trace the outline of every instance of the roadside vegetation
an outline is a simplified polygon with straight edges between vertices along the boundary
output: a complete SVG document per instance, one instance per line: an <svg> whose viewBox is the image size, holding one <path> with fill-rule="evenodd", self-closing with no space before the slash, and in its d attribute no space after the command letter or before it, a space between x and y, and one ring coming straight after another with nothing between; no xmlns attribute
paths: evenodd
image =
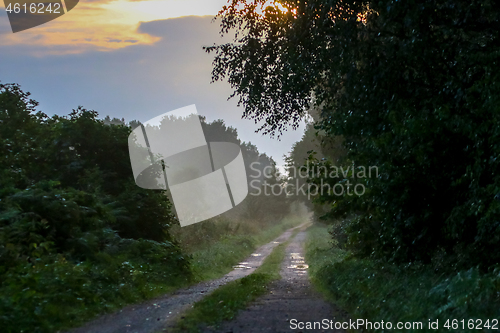
<svg viewBox="0 0 500 333"><path fill-rule="evenodd" d="M36 109L37 103L16 84L0 84L0 325L2 332L51 332L77 326L98 315L118 309L127 304L138 302L202 280L221 276L258 245L273 238L297 222L289 218L291 203L283 196L266 197L250 195L236 208L219 217L185 228L180 228L165 191L140 189L134 182L128 150L128 137L132 129L141 124L135 121L126 124L123 119L98 119L97 112L79 107L67 116L55 115L51 117ZM201 118L206 139L235 142L242 147L245 163L258 162L260 168L274 168L276 163L251 144L239 142L235 128L227 127L221 120L208 123ZM271 182L281 182L273 171L263 176Z"/></svg>
<svg viewBox="0 0 500 333"><path fill-rule="evenodd" d="M191 270L196 280L201 281L214 279L229 273L237 263L250 255L256 248L269 242L276 238L285 231L304 222L306 215L295 212L268 226L263 226L262 229L256 228L250 224L251 228L245 227L249 224L240 227L236 233L225 233L221 230L220 236L211 241L204 244L200 247L196 246L197 250L191 251L188 250L185 252L191 254ZM214 224L221 223L217 220ZM258 221L253 222L258 225Z"/></svg>
<svg viewBox="0 0 500 333"><path fill-rule="evenodd" d="M424 329L405 329L404 332L469 332L480 329L487 332L493 332L499 329L500 304L497 294L500 282L498 270L488 273L483 273L477 268L455 273L440 273L432 267L421 265L415 267L411 265L400 266L377 260L356 258L346 250L341 249L333 243L326 225L317 224L309 229L306 244L306 259L309 265L309 273L316 288L325 294L331 302L332 301L348 312L355 319L363 319L373 322L391 322L394 326L399 322L422 323ZM429 329L429 320L434 323L438 321L440 329ZM362 330L365 331L390 332L394 329Z"/></svg>

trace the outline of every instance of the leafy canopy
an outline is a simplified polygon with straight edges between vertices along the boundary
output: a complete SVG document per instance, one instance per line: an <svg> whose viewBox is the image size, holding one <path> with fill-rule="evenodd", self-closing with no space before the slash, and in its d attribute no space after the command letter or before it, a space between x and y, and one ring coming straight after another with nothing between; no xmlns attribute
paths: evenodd
<svg viewBox="0 0 500 333"><path fill-rule="evenodd" d="M374 255L401 262L416 260L426 262L443 255L459 266L482 265L486 267L500 261L500 254L495 250L500 240L499 201L494 199L500 188L498 175L499 131L499 50L500 7L498 2L485 0L466 1L448 0L421 1L285 0L280 3L232 0L218 15L222 35L236 30L234 42L205 48L215 54L213 80L228 79L245 110L244 116L263 122L263 133L278 134L289 126L296 127L309 107L322 109L318 126L330 137L342 136L351 160L358 165L377 166L381 173L379 178L367 181L368 192L359 201L348 198L322 198L332 206L331 216L351 212L358 213L358 218L350 228L349 245L361 255Z"/></svg>

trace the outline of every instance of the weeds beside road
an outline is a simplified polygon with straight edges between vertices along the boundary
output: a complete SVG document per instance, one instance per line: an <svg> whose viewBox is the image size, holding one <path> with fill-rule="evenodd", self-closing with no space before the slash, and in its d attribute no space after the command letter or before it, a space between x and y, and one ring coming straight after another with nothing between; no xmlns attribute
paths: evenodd
<svg viewBox="0 0 500 333"><path fill-rule="evenodd" d="M423 322L423 329L417 332L437 332L433 329L428 329L428 322L439 320L439 332L471 332L467 325L470 319L482 319L483 324L489 319L490 329L493 325L492 319L500 320L500 273L499 269L486 274L481 274L475 269L455 273L439 274L424 266L408 267L401 267L385 263L349 257L348 253L332 246L332 241L325 226L316 225L310 229L306 246L306 259L309 264L311 278L316 287L332 301L348 312L350 316L375 322ZM465 326L462 330L461 323L454 329L444 327L448 319L451 326L453 318L459 322L464 319ZM488 331L488 328L483 325L483 330ZM411 332L411 329L403 332Z"/></svg>

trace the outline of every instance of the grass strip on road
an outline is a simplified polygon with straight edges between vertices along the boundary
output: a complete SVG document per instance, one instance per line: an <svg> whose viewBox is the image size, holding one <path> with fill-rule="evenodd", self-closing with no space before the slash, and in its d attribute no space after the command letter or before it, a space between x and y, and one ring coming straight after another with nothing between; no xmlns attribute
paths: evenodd
<svg viewBox="0 0 500 333"><path fill-rule="evenodd" d="M277 246L273 250L264 261L262 265L251 274L243 278L228 283L220 287L213 292L194 304L193 308L189 310L179 322L176 327L175 332L199 332L202 325L213 326L220 324L223 320L229 320L233 319L239 310L246 308L249 303L258 297L267 293L269 283L280 278L280 273L281 264L285 256L285 250L291 239L293 239L299 230L295 230L288 241Z"/></svg>

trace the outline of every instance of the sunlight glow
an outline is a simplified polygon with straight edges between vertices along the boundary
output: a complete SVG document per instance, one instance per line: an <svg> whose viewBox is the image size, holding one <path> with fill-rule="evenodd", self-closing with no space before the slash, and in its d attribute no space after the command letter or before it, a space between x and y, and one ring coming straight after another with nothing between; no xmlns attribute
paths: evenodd
<svg viewBox="0 0 500 333"><path fill-rule="evenodd" d="M264 16L265 12L265 9L268 7L273 7L281 12L286 13L290 10L278 1L271 0L267 0L258 8L256 8L256 11L259 15Z"/></svg>

